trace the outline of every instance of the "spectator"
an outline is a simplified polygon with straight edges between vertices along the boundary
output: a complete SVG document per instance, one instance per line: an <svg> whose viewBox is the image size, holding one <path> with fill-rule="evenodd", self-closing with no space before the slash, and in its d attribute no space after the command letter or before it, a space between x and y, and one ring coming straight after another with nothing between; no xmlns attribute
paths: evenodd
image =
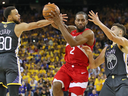
<svg viewBox="0 0 128 96"><path fill-rule="evenodd" d="M34 93L36 90L36 85L33 80L31 80L30 85L32 87L31 91Z"/></svg>
<svg viewBox="0 0 128 96"><path fill-rule="evenodd" d="M26 93L26 96L34 96L33 92L30 90Z"/></svg>
<svg viewBox="0 0 128 96"><path fill-rule="evenodd" d="M91 77L88 83L88 96L92 93L92 91L94 88L94 82L92 78Z"/></svg>
<svg viewBox="0 0 128 96"><path fill-rule="evenodd" d="M39 90L38 87L34 93L34 96L41 96L40 92L39 94Z"/></svg>
<svg viewBox="0 0 128 96"><path fill-rule="evenodd" d="M98 96L98 94L97 94L95 89L93 89L92 92L93 93L88 96Z"/></svg>
<svg viewBox="0 0 128 96"><path fill-rule="evenodd" d="M43 80L41 78L38 82L37 87L39 90L40 92L42 90L43 84Z"/></svg>
<svg viewBox="0 0 128 96"><path fill-rule="evenodd" d="M50 93L49 88L47 88L46 91L46 96L51 96Z"/></svg>
<svg viewBox="0 0 128 96"><path fill-rule="evenodd" d="M19 93L23 96L25 96L26 90L27 92L27 86L26 88L25 83L26 82L22 81L22 86L20 86L19 91Z"/></svg>
<svg viewBox="0 0 128 96"><path fill-rule="evenodd" d="M41 92L41 96L47 96L46 93L46 91L42 89Z"/></svg>
<svg viewBox="0 0 128 96"><path fill-rule="evenodd" d="M35 59L36 63L35 61L36 65L41 59L41 55L39 54L39 50L35 56Z"/></svg>
<svg viewBox="0 0 128 96"><path fill-rule="evenodd" d="M104 83L107 78L106 79L106 74L104 74L102 80L102 84L104 84Z"/></svg>
<svg viewBox="0 0 128 96"><path fill-rule="evenodd" d="M43 66L46 71L48 69L48 65L46 60L44 60L42 66L41 64L41 68Z"/></svg>
<svg viewBox="0 0 128 96"><path fill-rule="evenodd" d="M28 80L25 80L25 87L27 88L27 92L30 91L31 87L29 83L28 84Z"/></svg>
<svg viewBox="0 0 128 96"><path fill-rule="evenodd" d="M94 69L93 68L93 73L94 73L96 77L100 74L100 68L98 67Z"/></svg>
<svg viewBox="0 0 128 96"><path fill-rule="evenodd" d="M95 83L94 83L96 91L98 94L98 96L101 90L103 85L102 84L102 80L100 76L98 74L98 78L96 78Z"/></svg>

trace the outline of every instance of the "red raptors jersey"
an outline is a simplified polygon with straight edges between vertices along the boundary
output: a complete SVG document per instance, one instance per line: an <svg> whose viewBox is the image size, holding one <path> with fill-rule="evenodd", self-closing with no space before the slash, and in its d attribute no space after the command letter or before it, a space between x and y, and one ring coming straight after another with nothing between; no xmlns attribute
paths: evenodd
<svg viewBox="0 0 128 96"><path fill-rule="evenodd" d="M82 46L84 45L88 46L92 49L93 49L93 47L95 43L95 41L92 46L90 46L87 44L86 43L82 45L77 46L73 47L71 47L68 43L66 44L65 53L65 60L67 63L75 65L75 64L83 66L88 66L89 65L88 62L88 57L85 51L84 50L83 48L82 50ZM90 29L86 28L83 32L78 32L77 34L76 30L72 31L71 34L74 38L79 35L83 33L85 31Z"/></svg>

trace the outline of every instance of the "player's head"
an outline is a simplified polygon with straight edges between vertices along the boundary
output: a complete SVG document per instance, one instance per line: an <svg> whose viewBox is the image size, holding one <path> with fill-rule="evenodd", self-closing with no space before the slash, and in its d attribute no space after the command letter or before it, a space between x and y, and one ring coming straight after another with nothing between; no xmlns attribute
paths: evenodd
<svg viewBox="0 0 128 96"><path fill-rule="evenodd" d="M3 14L4 16L7 20L8 21L13 21L18 24L20 23L20 16L17 9L13 6L10 6L5 9Z"/></svg>
<svg viewBox="0 0 128 96"><path fill-rule="evenodd" d="M114 23L112 26L111 30L118 36L124 36L126 33L126 27L123 25L118 23Z"/></svg>
<svg viewBox="0 0 128 96"><path fill-rule="evenodd" d="M75 24L77 28L78 32L80 32L84 31L88 22L88 17L86 13L82 11L81 11L77 13L75 17Z"/></svg>

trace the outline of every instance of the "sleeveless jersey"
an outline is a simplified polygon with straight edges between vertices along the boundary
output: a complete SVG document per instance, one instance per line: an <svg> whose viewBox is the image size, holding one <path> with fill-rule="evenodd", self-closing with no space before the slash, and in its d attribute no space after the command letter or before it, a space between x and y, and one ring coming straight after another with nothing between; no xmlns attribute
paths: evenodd
<svg viewBox="0 0 128 96"><path fill-rule="evenodd" d="M128 71L127 62L127 54L123 53L119 48L116 43L113 47L113 45L109 46L106 48L105 57L105 70L106 76L113 75L127 75Z"/></svg>
<svg viewBox="0 0 128 96"><path fill-rule="evenodd" d="M20 44L20 38L17 37L14 31L14 26L15 28L16 23L10 22L3 22L1 23L0 24L0 54L5 53L14 53L18 54L18 48Z"/></svg>
<svg viewBox="0 0 128 96"><path fill-rule="evenodd" d="M93 49L94 43L95 45L95 39L94 42L92 46L90 46L87 44L86 43L82 45L77 46L73 47L71 47L68 43L66 44L65 53L65 59L66 63L68 63L74 65L76 64L79 65L87 67L89 65L88 61L88 57L85 51L84 50L83 48L82 50L82 46L84 45L88 46L92 49ZM79 35L83 33L85 31L90 29L86 28L83 32L78 32L77 34L76 30L72 31L71 34L74 38Z"/></svg>

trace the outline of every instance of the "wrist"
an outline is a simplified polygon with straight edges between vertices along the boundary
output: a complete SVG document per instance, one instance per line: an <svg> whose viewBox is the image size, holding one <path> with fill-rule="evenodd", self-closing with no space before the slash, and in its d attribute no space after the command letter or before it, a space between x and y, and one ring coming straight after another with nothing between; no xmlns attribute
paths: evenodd
<svg viewBox="0 0 128 96"><path fill-rule="evenodd" d="M94 55L91 53L87 55L90 57L92 57Z"/></svg>
<svg viewBox="0 0 128 96"><path fill-rule="evenodd" d="M63 26L63 22L62 21L58 21L60 22L57 22L58 27L59 27Z"/></svg>
<svg viewBox="0 0 128 96"><path fill-rule="evenodd" d="M98 24L97 24L99 27L103 25L101 21L100 20Z"/></svg>

